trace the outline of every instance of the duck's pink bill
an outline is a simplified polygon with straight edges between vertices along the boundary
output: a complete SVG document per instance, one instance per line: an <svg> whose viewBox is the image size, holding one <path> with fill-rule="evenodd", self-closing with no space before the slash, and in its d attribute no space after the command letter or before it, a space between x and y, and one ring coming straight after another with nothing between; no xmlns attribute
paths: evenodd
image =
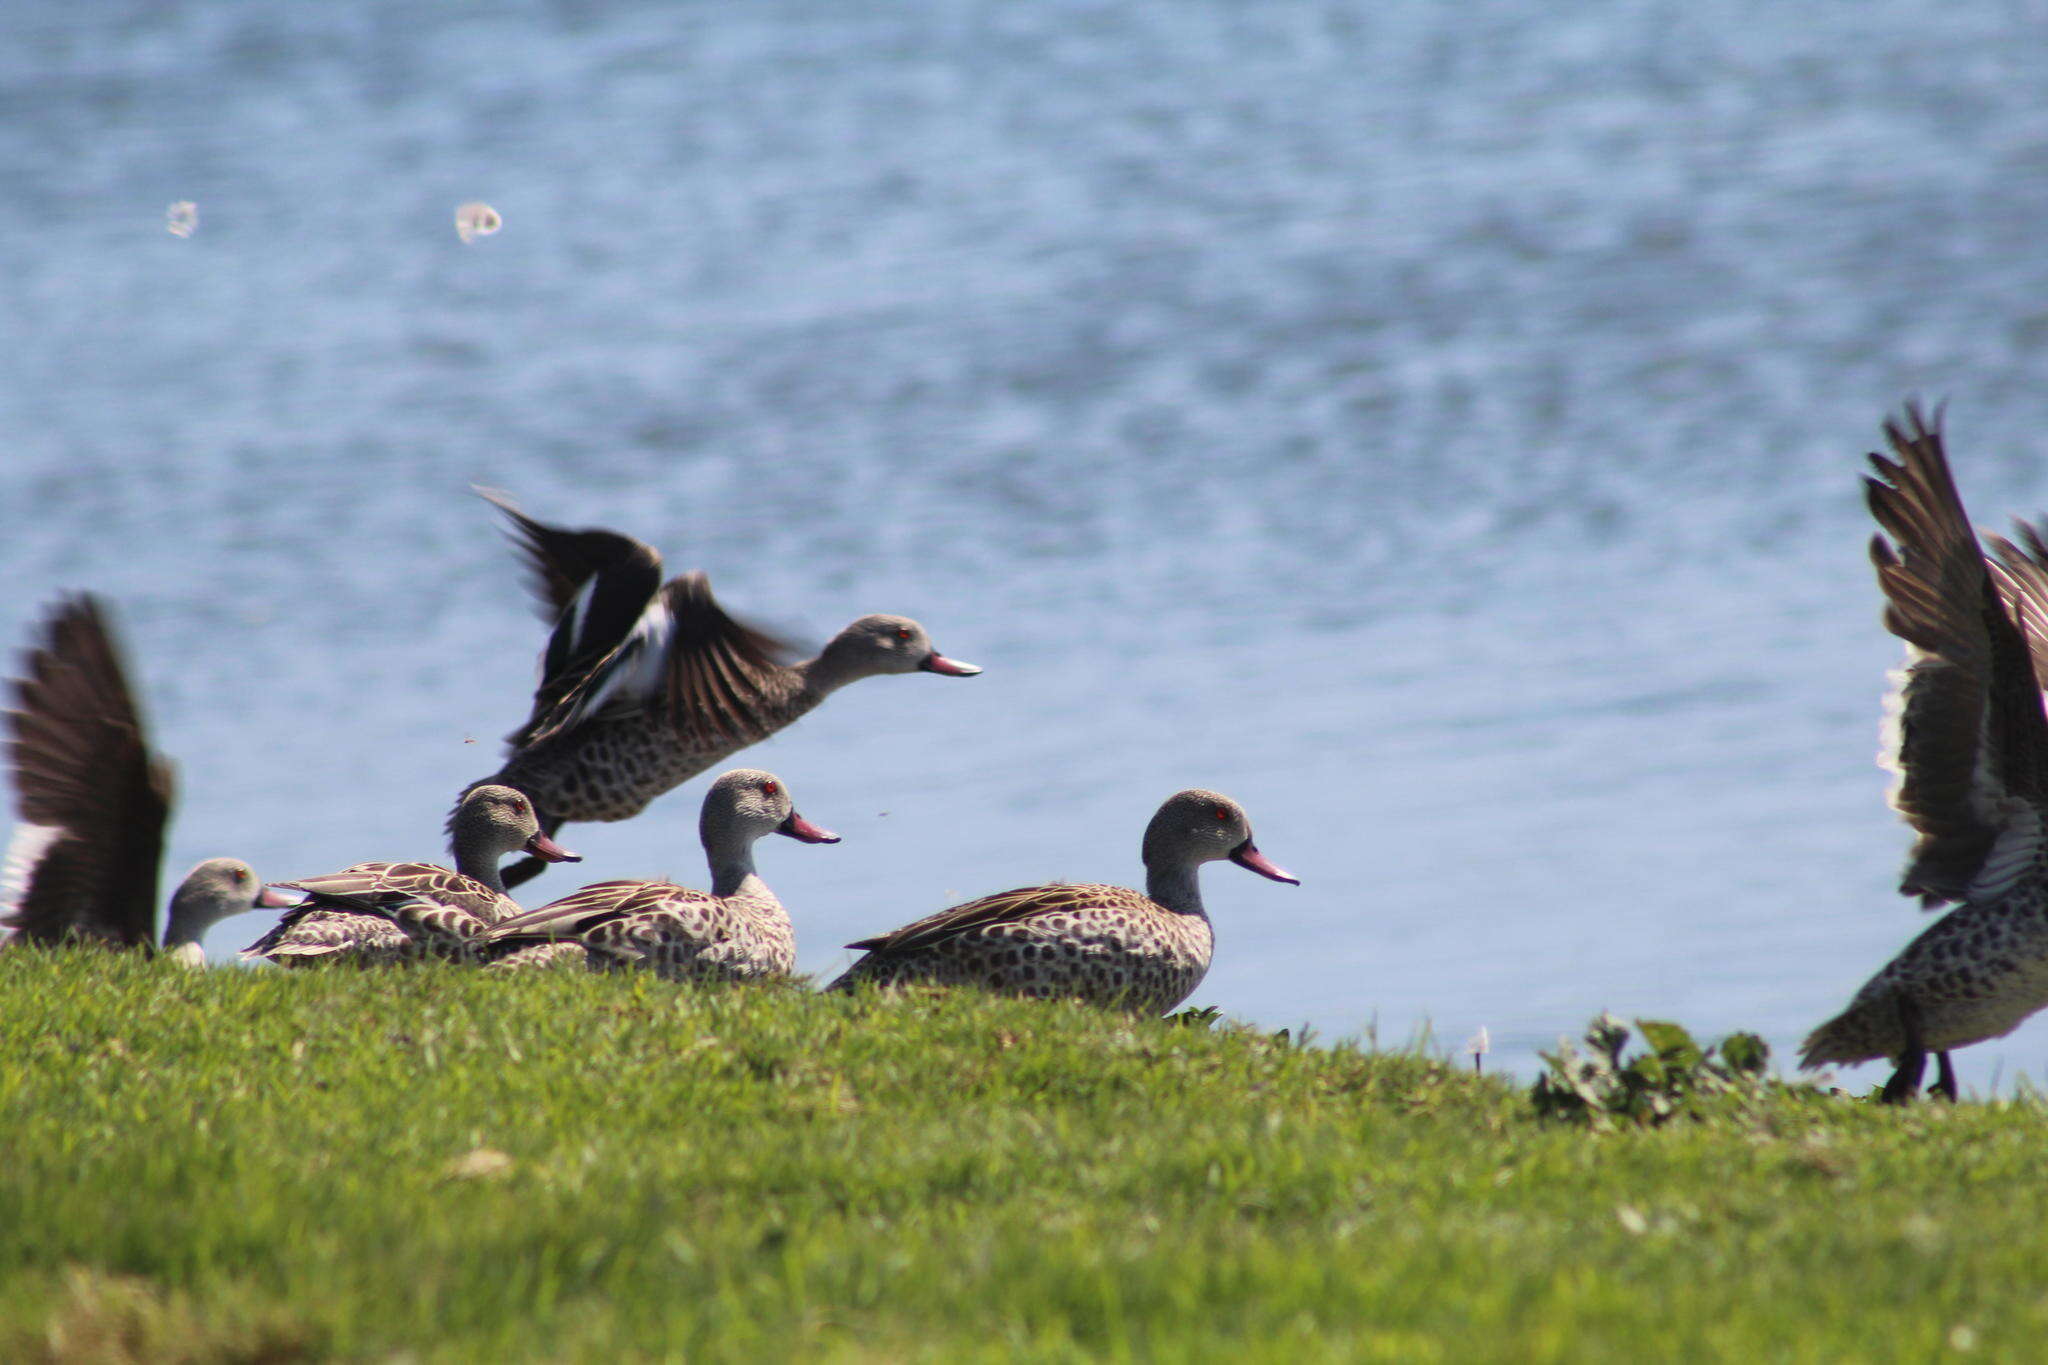
<svg viewBox="0 0 2048 1365"><path fill-rule="evenodd" d="M1299 886L1299 880L1268 860L1251 842L1247 841L1236 849L1230 856L1231 861L1270 879Z"/></svg>
<svg viewBox="0 0 2048 1365"><path fill-rule="evenodd" d="M923 670L950 676L974 676L983 670L978 666L948 658L934 651L925 658L919 665Z"/></svg>
<svg viewBox="0 0 2048 1365"><path fill-rule="evenodd" d="M808 822L799 814L792 812L788 818L777 827L776 832L808 843L835 843L840 841L841 836Z"/></svg>
<svg viewBox="0 0 2048 1365"><path fill-rule="evenodd" d="M270 886L264 886L258 894L254 902L254 908L263 909L286 909L295 908L309 898L303 893L289 893Z"/></svg>
<svg viewBox="0 0 2048 1365"><path fill-rule="evenodd" d="M566 850L544 833L538 832L523 845L526 851L550 862L582 862L581 856Z"/></svg>

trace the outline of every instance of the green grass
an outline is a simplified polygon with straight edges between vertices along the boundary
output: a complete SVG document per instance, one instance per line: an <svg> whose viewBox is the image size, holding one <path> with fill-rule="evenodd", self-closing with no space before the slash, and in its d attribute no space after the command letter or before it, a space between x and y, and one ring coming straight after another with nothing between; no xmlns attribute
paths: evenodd
<svg viewBox="0 0 2048 1365"><path fill-rule="evenodd" d="M1062 1360L1927 1360L1968 1345L1979 1358L2034 1359L2048 1330L2048 1235L2039 1212L2048 1113L2025 1101L1894 1111L1815 1095L1777 1094L1714 1121L1601 1133L1535 1118L1524 1089L1417 1056L1291 1045L1251 1031L1191 1029L972 995L858 1000L790 990L687 990L641 977L495 976L441 966L377 973L202 972L105 954L0 952L0 1360Z"/></svg>

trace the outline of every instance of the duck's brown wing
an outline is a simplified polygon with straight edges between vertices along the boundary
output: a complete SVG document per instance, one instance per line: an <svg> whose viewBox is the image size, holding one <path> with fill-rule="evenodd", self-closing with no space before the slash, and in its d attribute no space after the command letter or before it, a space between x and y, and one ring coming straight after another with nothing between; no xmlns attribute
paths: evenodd
<svg viewBox="0 0 2048 1365"><path fill-rule="evenodd" d="M1929 906L1948 901L1994 899L2032 864L2042 844L2042 799L2048 779L2048 726L2027 639L2006 608L1956 490L1941 440L1938 411L1932 421L1911 404L1899 419L1884 424L1895 459L1871 455L1875 476L1866 479L1869 507L1885 534L1872 539L1871 554L1886 601L1885 625L1908 644L1908 662L1889 707L1897 720L1893 805L1919 834L1900 887Z"/></svg>
<svg viewBox="0 0 2048 1365"><path fill-rule="evenodd" d="M2035 680L2048 685L2048 544L2038 523L2015 520L2013 541L1994 534L1986 537L1994 552L1991 567L1993 578L2009 613L2027 642Z"/></svg>
<svg viewBox="0 0 2048 1365"><path fill-rule="evenodd" d="M511 902L480 881L440 865L414 862L401 863L369 862L335 872L272 884L304 891L320 904L389 915L396 905L407 902L448 906L463 911L487 925L495 923Z"/></svg>
<svg viewBox="0 0 2048 1365"><path fill-rule="evenodd" d="M573 530L552 526L527 516L502 493L479 487L476 491L508 519L508 531L525 564L530 588L540 614L553 627L543 656L531 714L523 726L507 738L514 749L526 744L549 712L627 638L661 588L662 561L655 549L628 535L599 528Z"/></svg>
<svg viewBox="0 0 2048 1365"><path fill-rule="evenodd" d="M154 944L160 859L174 784L171 767L148 749L146 733L105 609L97 598L83 594L60 600L46 619L16 687L17 709L10 712L12 766L18 813L25 826L18 845L21 863L9 871L22 890L7 919L21 940L46 943L84 937L119 945Z"/></svg>
<svg viewBox="0 0 2048 1365"><path fill-rule="evenodd" d="M389 960L403 955L412 947L413 937L395 918L380 911L341 910L317 901L287 912L271 930L239 953L240 958L252 960L266 958L283 963L298 963L331 958L378 959Z"/></svg>
<svg viewBox="0 0 2048 1365"><path fill-rule="evenodd" d="M704 894L666 882L638 880L618 880L591 884L548 904L507 919L494 927L488 939L494 944L515 941L574 938L603 923L652 910L679 897L712 899Z"/></svg>
<svg viewBox="0 0 2048 1365"><path fill-rule="evenodd" d="M997 893L944 910L887 933L849 943L847 947L884 955L911 954L947 939L998 925L1021 922L1029 918L1103 907L1126 898L1142 902L1145 898L1130 889L1105 885L1056 883L1015 889Z"/></svg>
<svg viewBox="0 0 2048 1365"><path fill-rule="evenodd" d="M700 743L705 747L756 741L776 728L775 709L788 699L787 643L728 614L718 603L703 572L691 572L669 582L648 606L624 641L558 702L546 717L528 730L528 742L537 743L595 720L647 714L660 715L685 743Z"/></svg>

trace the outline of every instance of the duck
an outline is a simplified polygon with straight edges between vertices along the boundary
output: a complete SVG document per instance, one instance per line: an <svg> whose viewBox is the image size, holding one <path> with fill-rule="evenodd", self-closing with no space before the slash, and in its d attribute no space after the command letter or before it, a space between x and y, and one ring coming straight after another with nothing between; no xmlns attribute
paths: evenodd
<svg viewBox="0 0 2048 1365"><path fill-rule="evenodd" d="M332 873L272 884L277 888L301 892L304 897L274 928L240 955L293 966L322 961L383 963L423 956L473 958L476 944L490 927L521 912L507 893L498 865L506 855L520 851L551 861L581 861L542 831L530 799L511 788L485 785L468 792L453 817L456 868L420 862L366 862Z"/></svg>
<svg viewBox="0 0 2048 1365"><path fill-rule="evenodd" d="M1075 998L1140 1014L1163 1015L1185 1000L1205 977L1213 952L1213 932L1200 895L1197 872L1207 862L1227 860L1274 881L1297 885L1300 881L1268 860L1255 845L1248 816L1236 802L1218 792L1197 788L1176 792L1160 806L1145 830L1140 852L1147 873L1145 892L1113 885L1053 883L1004 891L943 910L888 933L848 944L864 953L827 991L920 984L980 986L1004 994L1037 998Z"/></svg>
<svg viewBox="0 0 2048 1365"><path fill-rule="evenodd" d="M1885 763L1896 775L1889 802L1917 835L1898 889L1928 908L1950 907L1869 980L1841 1013L1815 1029L1802 1045L1803 1068L1889 1059L1894 1069L1879 1095L1887 1103L1905 1103L1918 1095L1931 1053L1938 1067L1932 1095L1953 1102L1958 1094L1952 1050L2006 1035L2048 1002L2048 726L2040 681L2048 675L2048 548L2039 529L2020 522L2017 542L1993 535L1988 556L1965 514L1944 447L1939 409L1930 417L1911 402L1882 428L1892 455L1871 454L1866 500L1881 529L1869 549L1885 601L1885 627L1905 642L1907 661L1887 702Z"/></svg>
<svg viewBox="0 0 2048 1365"><path fill-rule="evenodd" d="M248 863L230 856L204 859L181 880L170 900L160 940L157 933L160 863L176 786L172 764L152 750L107 604L91 593L61 597L47 612L24 662L25 676L15 683L16 707L10 711L12 778L21 824L8 854L5 880L11 891L0 914L0 944L80 943L159 952L176 964L195 967L206 964L203 937L216 922L233 915L288 903L260 883Z"/></svg>
<svg viewBox="0 0 2048 1365"><path fill-rule="evenodd" d="M754 845L767 834L780 834L808 844L837 844L839 836L802 818L782 780L768 771L740 768L720 775L706 793L698 827L712 877L708 893L661 880L620 880L597 883L494 926L484 940L500 968L580 962L592 967L646 966L667 979L752 980L791 975L795 968L795 936L789 915L755 869Z"/></svg>
<svg viewBox="0 0 2048 1365"><path fill-rule="evenodd" d="M551 837L569 822L625 820L667 791L792 724L840 688L867 677L921 672L963 678L983 670L938 652L922 624L902 615L866 615L846 626L815 658L792 662L790 644L725 612L701 570L664 580L661 557L649 545L616 531L554 527L526 515L502 492L476 490L505 516L543 615L552 624L529 717L507 737L502 767L479 782L512 787L531 796ZM518 886L544 869L544 862L528 858L507 871L507 886Z"/></svg>

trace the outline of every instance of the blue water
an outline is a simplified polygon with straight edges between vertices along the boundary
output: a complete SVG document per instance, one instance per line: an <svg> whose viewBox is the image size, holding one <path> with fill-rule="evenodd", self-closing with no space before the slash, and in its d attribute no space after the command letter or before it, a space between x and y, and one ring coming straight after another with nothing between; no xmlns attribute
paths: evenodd
<svg viewBox="0 0 2048 1365"><path fill-rule="evenodd" d="M1218 961L1196 1000L1262 1023L1457 1045L1482 1025L1511 1067L1603 1008L1762 1031L1786 1049L1920 927L1891 886L1906 843L1871 760L1890 640L1879 628L1855 473L1881 413L1910 393L1947 397L1964 488L1982 522L2048 505L2048 251L2048 12L2037 6L1650 4L1037 3L1031 6L599 3L482 7L12 2L0 10L1 639L17 642L54 592L90 586L119 601L162 747L182 764L172 866L236 852L273 878L434 851L450 794L495 766L495 739L521 717L541 632L473 481L507 488L546 519L626 528L712 576L730 608L819 640L862 611L910 612L985 677L872 681L755 752L845 844L766 849L763 868L795 914L806 968L832 971L842 943L970 895L1039 879L1135 880L1140 828L1167 792L1198 783L1237 795L1299 890L1212 868ZM589 876L697 875L697 782L627 824L572 830ZM2048 1069L2048 1025L1965 1054L1970 1084ZM504 230L464 246L453 211L489 201ZM221 958L262 931L255 915L214 932ZM189 240L164 230L177 200L201 215Z"/></svg>

